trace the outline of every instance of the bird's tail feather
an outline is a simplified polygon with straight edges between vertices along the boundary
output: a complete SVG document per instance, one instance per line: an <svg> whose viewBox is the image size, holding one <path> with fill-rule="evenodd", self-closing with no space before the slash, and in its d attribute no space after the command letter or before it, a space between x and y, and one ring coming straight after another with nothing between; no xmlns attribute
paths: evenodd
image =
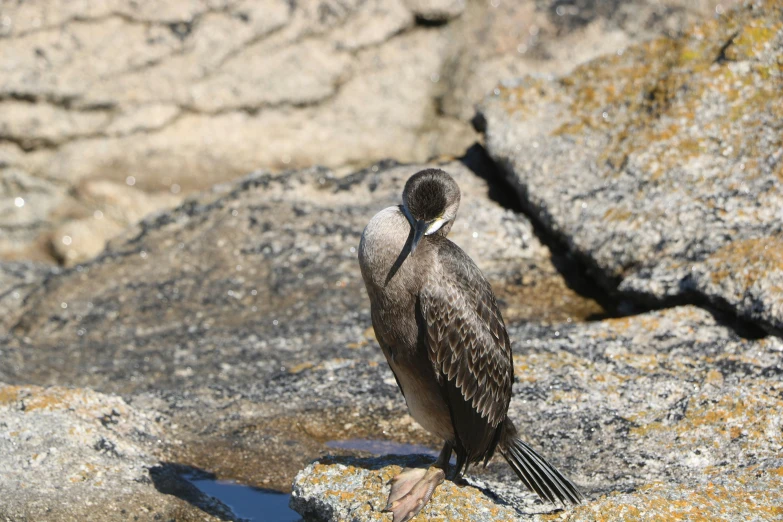
<svg viewBox="0 0 783 522"><path fill-rule="evenodd" d="M553 466L523 441L515 437L509 437L501 446L501 453L516 474L529 490L534 491L542 498L554 503L560 502L564 505L568 503L575 505L579 504L584 498L574 484L564 476Z"/></svg>

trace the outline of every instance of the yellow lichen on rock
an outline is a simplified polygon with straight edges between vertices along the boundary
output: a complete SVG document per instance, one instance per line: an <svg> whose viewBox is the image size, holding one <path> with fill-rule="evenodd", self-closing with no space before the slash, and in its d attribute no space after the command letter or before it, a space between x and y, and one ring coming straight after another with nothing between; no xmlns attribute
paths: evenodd
<svg viewBox="0 0 783 522"><path fill-rule="evenodd" d="M720 477L720 483L710 483L702 488L686 487L674 491L669 483L661 482L652 483L632 493L617 493L604 496L589 504L577 507L563 518L544 517L545 520L565 520L571 522L583 521L600 522L651 520L710 522L717 520L779 520L783 515L783 506L780 502L779 493L783 487L783 482L778 469L757 470L736 475Z"/></svg>
<svg viewBox="0 0 783 522"><path fill-rule="evenodd" d="M312 464L298 474L293 484L292 504L302 515L312 514L317 518L323 518L326 512L331 520L390 521L391 515L383 512L389 492L389 481L406 467L426 467L433 461L429 458L420 456L405 457L385 457L366 459L347 457L327 457ZM516 518L515 512L508 507L497 503L478 489L467 485L457 485L447 479L435 491L430 501L413 520L417 521L432 520L466 520L506 521Z"/></svg>

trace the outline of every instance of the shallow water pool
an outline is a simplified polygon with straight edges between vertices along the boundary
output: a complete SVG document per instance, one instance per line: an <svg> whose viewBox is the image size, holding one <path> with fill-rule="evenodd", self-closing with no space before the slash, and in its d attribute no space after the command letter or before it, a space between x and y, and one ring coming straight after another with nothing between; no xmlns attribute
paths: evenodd
<svg viewBox="0 0 783 522"><path fill-rule="evenodd" d="M301 520L301 516L288 507L290 495L274 491L251 487L231 481L221 480L192 476L184 476L187 480L204 493L218 499L232 510L237 517L254 522L295 522Z"/></svg>

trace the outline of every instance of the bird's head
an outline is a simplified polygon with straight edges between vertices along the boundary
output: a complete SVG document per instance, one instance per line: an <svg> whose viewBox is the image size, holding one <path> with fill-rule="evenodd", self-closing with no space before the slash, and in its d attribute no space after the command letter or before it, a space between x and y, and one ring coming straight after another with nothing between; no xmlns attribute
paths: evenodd
<svg viewBox="0 0 783 522"><path fill-rule="evenodd" d="M414 232L411 250L412 255L423 236L437 234L446 236L450 230L457 213L461 197L459 187L451 176L442 170L438 169L426 169L415 174L408 179L404 188L402 196L404 212Z"/></svg>

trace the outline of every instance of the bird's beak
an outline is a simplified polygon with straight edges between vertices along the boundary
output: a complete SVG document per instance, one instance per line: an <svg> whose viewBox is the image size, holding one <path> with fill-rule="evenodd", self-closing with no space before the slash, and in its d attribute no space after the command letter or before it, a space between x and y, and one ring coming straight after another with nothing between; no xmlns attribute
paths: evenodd
<svg viewBox="0 0 783 522"><path fill-rule="evenodd" d="M422 220L418 220L415 225L413 240L411 245L411 249L410 251L411 255L416 251L417 246L424 235L428 227L428 223Z"/></svg>

